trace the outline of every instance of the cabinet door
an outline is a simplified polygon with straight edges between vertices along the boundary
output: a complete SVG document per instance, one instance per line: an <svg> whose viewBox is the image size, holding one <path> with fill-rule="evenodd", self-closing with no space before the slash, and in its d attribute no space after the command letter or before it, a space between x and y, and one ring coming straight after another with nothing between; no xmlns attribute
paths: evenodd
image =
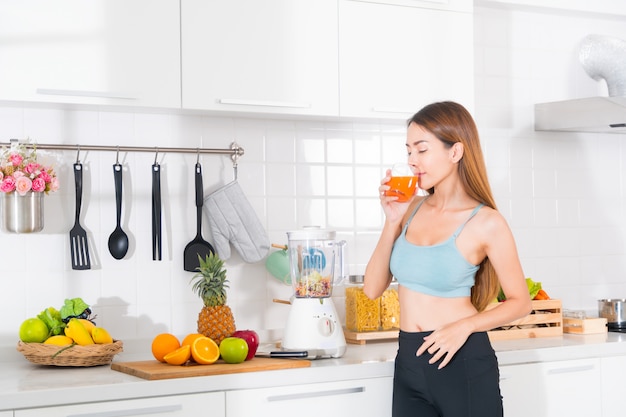
<svg viewBox="0 0 626 417"><path fill-rule="evenodd" d="M225 417L225 400L223 391L214 393L209 393L129 400L115 401L64 406L28 409L28 410L15 410L15 417L54 417L81 416L87 417L92 416L125 416L129 417L136 416L142 416L189 417L203 416L220 417Z"/></svg>
<svg viewBox="0 0 626 417"><path fill-rule="evenodd" d="M180 107L180 25L178 0L68 0L60 1L40 0L0 1L0 99L46 102L104 104L136 106Z"/></svg>
<svg viewBox="0 0 626 417"><path fill-rule="evenodd" d="M500 385L504 403L504 412L507 417L548 417L555 416L582 417L597 416L601 415L601 393L600 382L601 378L600 363L599 359L585 359L520 365L502 366L500 371L501 375Z"/></svg>
<svg viewBox="0 0 626 417"><path fill-rule="evenodd" d="M425 105L435 101L454 100L473 110L473 18L471 13L344 0L339 0L339 28L340 116L361 116L381 118L407 118Z"/></svg>
<svg viewBox="0 0 626 417"><path fill-rule="evenodd" d="M392 384L392 377L361 380L292 386L262 389L235 391L226 392L227 412L228 417L248 417L253 415L270 416L328 417L365 416L375 416L380 417L391 416Z"/></svg>
<svg viewBox="0 0 626 417"><path fill-rule="evenodd" d="M182 26L182 99L184 108L194 109L316 115L338 115L337 35L337 17L336 0L232 0L228 1L206 0L181 0Z"/></svg>
<svg viewBox="0 0 626 417"><path fill-rule="evenodd" d="M602 375L602 380L601 384L602 392L602 417L620 417L624 416L624 372L626 369L626 356L601 359Z"/></svg>

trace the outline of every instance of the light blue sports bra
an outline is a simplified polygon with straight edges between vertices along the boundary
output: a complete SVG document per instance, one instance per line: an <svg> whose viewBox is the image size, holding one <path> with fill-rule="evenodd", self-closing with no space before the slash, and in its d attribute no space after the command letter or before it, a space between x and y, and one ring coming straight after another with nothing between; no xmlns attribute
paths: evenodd
<svg viewBox="0 0 626 417"><path fill-rule="evenodd" d="M470 296L472 288L475 282L475 275L480 266L468 262L461 254L456 246L456 239L463 229L466 223L485 205L480 203L472 212L469 217L454 233L450 238L439 244L427 246L421 246L410 243L406 239L406 231L415 214L426 199L423 199L417 206L404 226L400 236L395 240L390 260L390 269L399 284L415 291L435 296L448 298Z"/></svg>

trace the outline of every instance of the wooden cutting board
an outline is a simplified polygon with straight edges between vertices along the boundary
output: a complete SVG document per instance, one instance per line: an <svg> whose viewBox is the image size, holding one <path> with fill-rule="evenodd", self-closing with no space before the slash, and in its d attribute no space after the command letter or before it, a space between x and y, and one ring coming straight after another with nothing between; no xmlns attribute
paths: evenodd
<svg viewBox="0 0 626 417"><path fill-rule="evenodd" d="M202 365L191 363L188 365L179 366L162 363L155 360L128 362L112 362L111 369L145 379L150 380L155 380L201 376L209 376L250 372L310 367L310 360L254 357L252 360L237 364L228 364L220 360L213 364L209 365Z"/></svg>

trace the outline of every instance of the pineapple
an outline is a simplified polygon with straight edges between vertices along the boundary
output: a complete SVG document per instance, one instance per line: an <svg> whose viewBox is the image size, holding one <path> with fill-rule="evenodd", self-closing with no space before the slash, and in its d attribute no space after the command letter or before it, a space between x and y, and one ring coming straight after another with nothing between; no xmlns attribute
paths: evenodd
<svg viewBox="0 0 626 417"><path fill-rule="evenodd" d="M223 268L224 263L217 254L211 253L204 260L199 256L200 265L197 273L193 276L192 280L197 280L193 283L192 290L202 298L204 305L198 316L198 332L210 338L219 345L223 339L232 335L236 330L234 318L230 307L226 305L227 296L226 291L228 287L226 277L226 269Z"/></svg>

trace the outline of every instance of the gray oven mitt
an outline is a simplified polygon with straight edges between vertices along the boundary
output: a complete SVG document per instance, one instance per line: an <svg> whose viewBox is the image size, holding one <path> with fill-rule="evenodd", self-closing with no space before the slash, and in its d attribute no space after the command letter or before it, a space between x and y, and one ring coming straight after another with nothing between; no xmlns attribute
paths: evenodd
<svg viewBox="0 0 626 417"><path fill-rule="evenodd" d="M245 196L238 182L235 180L213 192L205 198L203 207L208 217L212 236L216 251L220 257L225 260L229 258L231 253L230 244L232 244L245 262L251 263L259 261L266 257L270 248L269 238L254 210Z"/></svg>

